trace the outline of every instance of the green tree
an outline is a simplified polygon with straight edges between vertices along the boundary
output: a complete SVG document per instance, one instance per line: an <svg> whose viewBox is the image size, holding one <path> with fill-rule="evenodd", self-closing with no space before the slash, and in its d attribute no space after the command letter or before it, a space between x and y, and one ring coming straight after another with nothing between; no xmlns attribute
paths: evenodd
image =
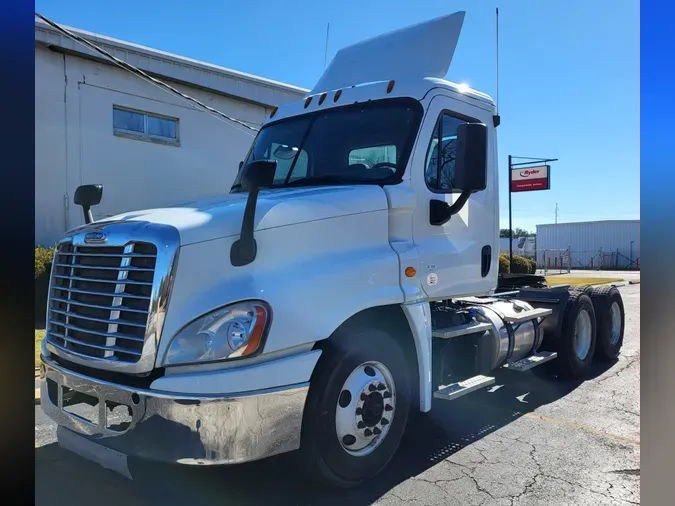
<svg viewBox="0 0 675 506"><path fill-rule="evenodd" d="M524 229L520 228L516 228L512 236L514 239L524 237L530 237L535 235L535 234ZM510 236L509 229L500 229L500 238L507 238Z"/></svg>

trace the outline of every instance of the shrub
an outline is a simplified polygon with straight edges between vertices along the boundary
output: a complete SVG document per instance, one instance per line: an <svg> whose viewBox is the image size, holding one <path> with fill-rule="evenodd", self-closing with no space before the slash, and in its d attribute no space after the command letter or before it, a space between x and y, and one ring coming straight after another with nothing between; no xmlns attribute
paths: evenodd
<svg viewBox="0 0 675 506"><path fill-rule="evenodd" d="M35 280L46 274L48 275L50 270L54 252L54 248L47 248L39 246L35 246Z"/></svg>
<svg viewBox="0 0 675 506"><path fill-rule="evenodd" d="M529 266L529 274L535 274L537 268L536 261L533 259L526 258L527 261Z"/></svg>
<svg viewBox="0 0 675 506"><path fill-rule="evenodd" d="M39 327L45 323L46 305L48 294L49 280L54 251L54 248L48 248L37 246L35 248L35 322Z"/></svg>
<svg viewBox="0 0 675 506"><path fill-rule="evenodd" d="M527 258L517 255L513 255L511 266L511 272L519 274L531 274L531 262Z"/></svg>
<svg viewBox="0 0 675 506"><path fill-rule="evenodd" d="M509 256L504 253L499 254L499 273L509 273L510 271L510 265Z"/></svg>

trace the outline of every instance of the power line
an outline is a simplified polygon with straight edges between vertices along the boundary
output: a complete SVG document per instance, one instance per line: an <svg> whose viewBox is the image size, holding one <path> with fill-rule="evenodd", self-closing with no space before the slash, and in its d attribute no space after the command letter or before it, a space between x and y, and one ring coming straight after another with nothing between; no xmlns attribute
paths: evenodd
<svg viewBox="0 0 675 506"><path fill-rule="evenodd" d="M138 68L114 56L96 45L64 28L42 15L36 11L35 15L60 32L70 38L107 58L122 68L160 88L200 107L204 109L214 117L222 121L234 123L254 132L259 130L251 126L242 121L232 117L207 105L192 97L183 93L160 80L155 78Z"/></svg>

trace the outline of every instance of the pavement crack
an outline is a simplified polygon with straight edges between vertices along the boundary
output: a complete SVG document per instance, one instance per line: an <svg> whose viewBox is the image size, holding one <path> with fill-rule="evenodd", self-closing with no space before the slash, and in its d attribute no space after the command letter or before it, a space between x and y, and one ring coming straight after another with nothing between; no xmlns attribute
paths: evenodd
<svg viewBox="0 0 675 506"><path fill-rule="evenodd" d="M615 371L613 371L613 374L604 378L599 379L597 382L598 384L602 384L608 380L618 376L624 371L631 367L635 364L640 362L640 354L639 352L634 356L633 356L627 360L627 364Z"/></svg>
<svg viewBox="0 0 675 506"><path fill-rule="evenodd" d="M494 497L489 491L480 486L480 485L475 477L471 474L466 473L467 477L472 480L477 490L478 491L484 493L488 496L494 501L497 501L498 498Z"/></svg>
<svg viewBox="0 0 675 506"><path fill-rule="evenodd" d="M553 480L561 481L567 484L572 487L578 488L582 490L591 494L596 494L601 496L612 501L623 501L630 504L639 504L639 502L635 502L627 499L618 499L608 494L598 491L592 490L586 487L579 483L572 482L566 479L556 476L546 474L542 474L543 477Z"/></svg>

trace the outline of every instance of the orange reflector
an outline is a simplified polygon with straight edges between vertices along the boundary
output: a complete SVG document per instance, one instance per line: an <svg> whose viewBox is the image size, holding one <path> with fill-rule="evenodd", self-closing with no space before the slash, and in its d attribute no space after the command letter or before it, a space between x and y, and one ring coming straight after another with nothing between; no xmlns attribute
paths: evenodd
<svg viewBox="0 0 675 506"><path fill-rule="evenodd" d="M416 274L416 270L414 267L410 266L405 269L405 275L410 278L414 277Z"/></svg>
<svg viewBox="0 0 675 506"><path fill-rule="evenodd" d="M313 97L311 96L306 98L304 105L304 108L307 108L310 104L312 100Z"/></svg>
<svg viewBox="0 0 675 506"><path fill-rule="evenodd" d="M323 93L320 97L318 103L318 105L321 105L324 101L327 95L325 94L327 93Z"/></svg>
<svg viewBox="0 0 675 506"><path fill-rule="evenodd" d="M342 93L342 90L337 90L334 97L334 102L337 102L340 97Z"/></svg>
<svg viewBox="0 0 675 506"><path fill-rule="evenodd" d="M387 95L388 94L393 90L395 83L395 82L396 81L392 80L390 81L389 82L386 91Z"/></svg>
<svg viewBox="0 0 675 506"><path fill-rule="evenodd" d="M278 111L278 107L275 106L272 110L270 114L270 118L273 118L277 111Z"/></svg>

